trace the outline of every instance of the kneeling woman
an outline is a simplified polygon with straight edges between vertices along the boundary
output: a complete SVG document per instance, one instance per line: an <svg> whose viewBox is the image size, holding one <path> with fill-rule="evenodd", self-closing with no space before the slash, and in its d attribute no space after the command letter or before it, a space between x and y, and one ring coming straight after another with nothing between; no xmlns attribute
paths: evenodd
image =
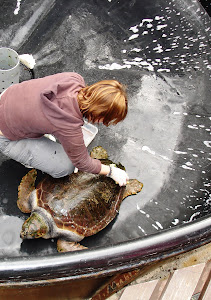
<svg viewBox="0 0 211 300"><path fill-rule="evenodd" d="M10 86L1 96L0 101L0 151L7 156L27 166L27 165L47 173L56 178L64 176L72 173L75 167L82 171L110 176L114 180L121 185L125 185L129 178L126 172L118 168L101 164L100 160L91 158L84 143L82 131L81 127L84 123L83 118L87 118L91 122L96 123L101 122L107 126L112 124L116 124L124 119L127 114L127 98L124 86L115 80L103 80L89 86L85 86L84 80L79 74L71 72L67 72L48 76L43 78L35 79ZM58 139L60 143L56 143L43 136L47 133L53 135Z"/></svg>

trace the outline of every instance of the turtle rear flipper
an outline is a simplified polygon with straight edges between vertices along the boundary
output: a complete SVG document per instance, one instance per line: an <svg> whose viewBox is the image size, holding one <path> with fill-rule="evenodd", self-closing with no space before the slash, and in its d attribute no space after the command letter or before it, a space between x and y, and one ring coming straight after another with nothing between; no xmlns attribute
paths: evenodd
<svg viewBox="0 0 211 300"><path fill-rule="evenodd" d="M35 188L35 179L36 181L37 171L34 169L32 169L23 177L20 184L18 188L18 196L17 205L20 210L25 213L29 213L31 212L31 208L29 204L29 197L31 193Z"/></svg>
<svg viewBox="0 0 211 300"><path fill-rule="evenodd" d="M82 250L83 250L88 248L76 242L71 242L60 239L57 242L57 248L58 252L68 252Z"/></svg>

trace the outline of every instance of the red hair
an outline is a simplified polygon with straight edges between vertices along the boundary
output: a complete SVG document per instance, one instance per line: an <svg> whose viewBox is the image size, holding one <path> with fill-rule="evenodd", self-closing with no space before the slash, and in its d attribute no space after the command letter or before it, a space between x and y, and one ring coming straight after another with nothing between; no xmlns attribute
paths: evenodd
<svg viewBox="0 0 211 300"><path fill-rule="evenodd" d="M126 87L117 81L115 80L103 80L91 85L81 89L78 95L78 99L79 107L83 115L89 120L93 122L98 122L96 121L102 120L104 125L116 124L121 121L126 117L128 109L127 100Z"/></svg>

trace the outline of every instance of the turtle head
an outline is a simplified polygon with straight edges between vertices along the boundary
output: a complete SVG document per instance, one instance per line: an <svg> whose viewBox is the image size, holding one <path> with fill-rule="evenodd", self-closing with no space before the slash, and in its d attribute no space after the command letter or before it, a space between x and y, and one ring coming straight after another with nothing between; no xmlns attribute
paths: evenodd
<svg viewBox="0 0 211 300"><path fill-rule="evenodd" d="M22 227L22 229L20 235L22 239L28 239L39 238L45 236L47 232L48 234L49 229L43 217L39 214L35 212L31 214L31 215L24 223Z"/></svg>

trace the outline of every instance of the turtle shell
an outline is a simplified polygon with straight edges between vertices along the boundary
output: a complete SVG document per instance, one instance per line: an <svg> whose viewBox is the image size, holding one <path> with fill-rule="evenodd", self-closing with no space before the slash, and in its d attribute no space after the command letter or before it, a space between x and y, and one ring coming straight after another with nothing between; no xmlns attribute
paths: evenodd
<svg viewBox="0 0 211 300"><path fill-rule="evenodd" d="M49 176L39 183L37 187L37 204L51 214L57 227L61 229L73 231L84 236L89 236L94 234L106 227L115 217L118 211L123 198L124 188L115 183L111 178L97 174L92 174L78 171L80 172L59 179L55 179Z"/></svg>

